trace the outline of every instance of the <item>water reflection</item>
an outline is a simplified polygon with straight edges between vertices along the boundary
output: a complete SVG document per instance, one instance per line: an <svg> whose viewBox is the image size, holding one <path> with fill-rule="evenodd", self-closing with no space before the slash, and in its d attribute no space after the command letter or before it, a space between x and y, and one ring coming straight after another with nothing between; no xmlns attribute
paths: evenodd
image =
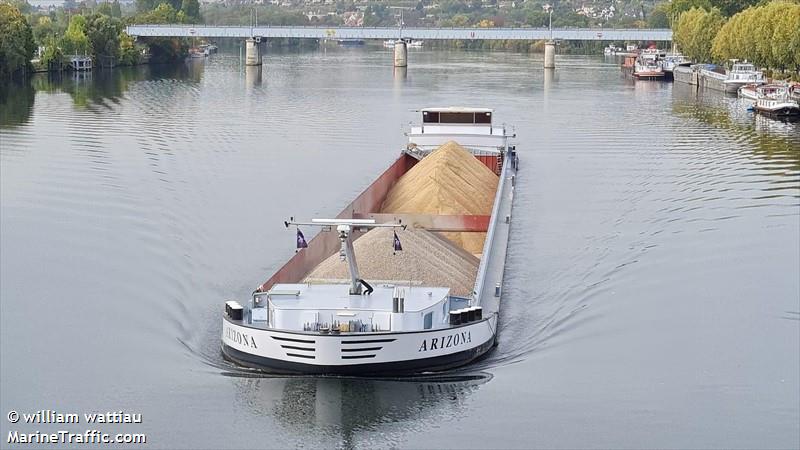
<svg viewBox="0 0 800 450"><path fill-rule="evenodd" d="M89 72L61 73L50 73L36 74L28 80L20 82L9 82L0 88L0 126L7 127L23 125L28 122L32 113L36 92L53 93L66 93L71 97L74 106L87 109L99 107L112 108L113 104L119 104L132 83L146 80L175 79L199 83L203 78L204 64L190 64L154 65L116 68L112 70L97 70ZM259 71L252 80L252 85L261 84L261 75Z"/></svg>
<svg viewBox="0 0 800 450"><path fill-rule="evenodd" d="M259 416L270 415L292 435L300 439L311 434L310 429L340 443L343 447L352 447L356 444L354 435L360 431L373 429L382 424L410 420L416 422L433 419L442 414L452 415L454 411L463 408L467 397L492 378L488 373L445 377L417 378L405 380L320 377L312 378L241 378L237 387L247 407Z"/></svg>
<svg viewBox="0 0 800 450"><path fill-rule="evenodd" d="M401 81L401 82L406 80L408 75L408 67L394 67L394 71L393 73L395 82Z"/></svg>
<svg viewBox="0 0 800 450"><path fill-rule="evenodd" d="M0 127L11 127L21 125L27 123L30 119L33 109L35 97L35 90L29 81L22 82L10 82L0 88Z"/></svg>
<svg viewBox="0 0 800 450"><path fill-rule="evenodd" d="M683 83L676 83L673 87L673 112L679 116L691 118L718 128L729 130L734 133L736 141L747 140L754 144L748 148L763 161L772 161L777 158L790 161L794 170L800 170L800 124L771 119L748 110L749 105L746 100L725 96L718 92L700 89L696 91L693 86Z"/></svg>
<svg viewBox="0 0 800 450"><path fill-rule="evenodd" d="M260 86L262 83L262 72L263 70L261 65L256 66L245 66L245 83L248 88L252 88Z"/></svg>
<svg viewBox="0 0 800 450"><path fill-rule="evenodd" d="M558 80L557 74L555 68L545 68L544 71L544 88L545 92L549 90L554 87L554 85Z"/></svg>

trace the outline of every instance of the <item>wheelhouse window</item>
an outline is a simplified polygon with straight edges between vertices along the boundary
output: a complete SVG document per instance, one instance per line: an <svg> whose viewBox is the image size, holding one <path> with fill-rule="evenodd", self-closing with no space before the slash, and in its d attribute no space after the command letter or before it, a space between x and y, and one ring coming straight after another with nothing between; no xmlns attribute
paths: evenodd
<svg viewBox="0 0 800 450"><path fill-rule="evenodd" d="M439 112L434 112L424 111L423 114L423 123L439 123L440 117L440 116Z"/></svg>
<svg viewBox="0 0 800 450"><path fill-rule="evenodd" d="M432 324L433 314L432 312L428 312L428 313L424 315L424 329L430 329L432 328Z"/></svg>
<svg viewBox="0 0 800 450"><path fill-rule="evenodd" d="M486 112L482 113L475 113L475 123L484 124L491 124L491 112Z"/></svg>
<svg viewBox="0 0 800 450"><path fill-rule="evenodd" d="M430 124L436 123L447 124L491 124L491 112L445 112L423 111L423 123Z"/></svg>

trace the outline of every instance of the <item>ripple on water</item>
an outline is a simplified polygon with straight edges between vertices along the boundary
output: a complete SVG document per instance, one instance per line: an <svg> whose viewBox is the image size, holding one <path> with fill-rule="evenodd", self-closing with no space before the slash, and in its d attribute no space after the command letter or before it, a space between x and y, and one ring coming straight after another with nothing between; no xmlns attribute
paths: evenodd
<svg viewBox="0 0 800 450"><path fill-rule="evenodd" d="M800 195L800 139L797 127L741 112L735 100L691 91L666 83L634 83L621 78L616 66L569 56L554 74L530 69L541 63L539 56L451 52L417 52L412 70L396 75L385 59L389 53L331 51L299 55L270 53L260 74L239 71L237 56L213 58L202 65L134 70L110 85L101 77L87 83L67 81L40 89L20 120L0 124L0 219L3 225L3 333L24 334L23 325L58 331L61 339L38 342L35 338L4 351L51 356L61 369L57 379L37 360L19 369L19 379L40 379L35 390L57 397L64 382L92 392L114 392L118 384L172 401L175 385L192 386L192 404L204 405L212 417L219 409L259 425L272 419L277 442L298 445L296 435L309 431L327 445L346 435L354 443L402 445L408 433L387 431L398 421L411 432L425 433L450 413L468 425L476 407L466 400L493 377L537 372L571 408L591 415L561 413L567 424L615 411L619 395L654 390L646 382L693 367L708 367L717 379L698 373L659 385L655 400L670 400L674 393L694 392L700 377L704 394L721 385L751 384L762 399L776 393L758 384L789 369L747 346L792 350L780 330L797 322L797 308L779 302L797 293L796 280L785 275L799 263L788 251L796 244ZM292 255L292 237L281 225L286 216L307 217L334 214L373 180L405 144L400 128L420 106L459 104L487 105L497 107L497 119L514 125L521 162L507 263L498 347L485 359L460 370L410 381L275 377L227 364L219 352L219 306L225 299L242 298ZM505 409L510 389L524 402L552 412L554 405L533 386L492 385L488 408ZM44 283L68 287L46 315L36 306L34 288ZM605 384L576 400L568 374L587 371ZM334 410L347 424L324 422L326 407L343 393L352 394L351 410ZM655 401L664 417L684 417L686 405ZM75 341L99 358L69 363ZM637 389L620 389L613 383L634 373L644 374ZM397 411L374 406L361 416L357 405L400 401ZM219 398L219 373L235 380ZM656 432L647 420L637 417L630 422ZM720 350L703 359L694 350ZM114 336L113 343L95 340L96 335ZM744 394L738 404L758 405ZM409 399L383 396L393 390ZM108 382L86 374L108 374ZM394 433L382 444L375 436ZM751 360L766 369L749 368Z"/></svg>

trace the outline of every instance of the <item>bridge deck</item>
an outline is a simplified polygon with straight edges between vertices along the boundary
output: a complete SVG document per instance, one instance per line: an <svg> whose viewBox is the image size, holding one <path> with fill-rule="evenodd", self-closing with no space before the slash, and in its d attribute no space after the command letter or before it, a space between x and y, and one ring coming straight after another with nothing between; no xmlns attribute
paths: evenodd
<svg viewBox="0 0 800 450"><path fill-rule="evenodd" d="M549 39L550 31L546 28L418 28L358 27L297 27L260 26L256 27L242 26L180 25L132 25L127 27L127 33L132 36L153 37L197 37L220 38L226 37L237 38L259 37L270 38L364 39L386 39L403 38L429 40L473 39L482 40L534 40ZM672 41L672 33L671 29L606 29L584 28L553 28L552 33L553 39L593 41L603 40L616 41Z"/></svg>

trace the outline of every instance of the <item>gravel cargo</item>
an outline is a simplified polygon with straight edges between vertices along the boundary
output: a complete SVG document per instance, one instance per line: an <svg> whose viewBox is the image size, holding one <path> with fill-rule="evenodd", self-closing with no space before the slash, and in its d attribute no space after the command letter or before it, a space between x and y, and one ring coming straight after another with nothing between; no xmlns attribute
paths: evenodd
<svg viewBox="0 0 800 450"><path fill-rule="evenodd" d="M424 158L400 178L388 194L382 205L381 212L387 213L460 214L487 215L491 213L499 177L464 148L451 140ZM448 232L442 234L462 248L473 254L481 254L486 233Z"/></svg>
<svg viewBox="0 0 800 450"><path fill-rule="evenodd" d="M393 228L374 228L353 242L361 278L370 281L386 281L391 280L399 284L410 282L415 285L449 287L453 295L468 296L473 289L479 263L478 258L444 238L435 233L420 229L396 230L404 250L393 252ZM325 260L309 273L303 281L312 283L337 282L349 282L348 264L340 260L338 252Z"/></svg>

